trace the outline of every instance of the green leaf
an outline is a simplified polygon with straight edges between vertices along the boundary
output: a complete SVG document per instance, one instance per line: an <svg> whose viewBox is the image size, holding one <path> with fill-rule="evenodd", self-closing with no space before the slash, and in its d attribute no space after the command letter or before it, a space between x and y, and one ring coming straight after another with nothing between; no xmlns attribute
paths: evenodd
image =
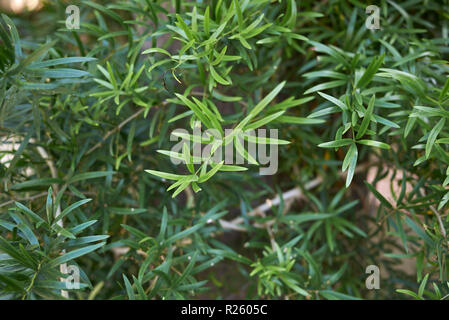
<svg viewBox="0 0 449 320"><path fill-rule="evenodd" d="M125 285L126 290L129 300L136 300L136 298L132 287L129 281L125 275L123 273L123 278Z"/></svg>
<svg viewBox="0 0 449 320"><path fill-rule="evenodd" d="M407 238L403 228L402 221L399 212L396 212L396 224L398 228L398 232L404 247L404 248L407 254L408 252Z"/></svg>
<svg viewBox="0 0 449 320"><path fill-rule="evenodd" d="M176 93L175 92L176 97L181 100L183 104L190 108L194 113L197 118L209 128L213 128L213 127L210 121L206 118L201 109L201 108L184 96L180 94Z"/></svg>
<svg viewBox="0 0 449 320"><path fill-rule="evenodd" d="M382 142L371 140L358 140L357 143L374 147L385 149L390 149L390 146L387 144Z"/></svg>
<svg viewBox="0 0 449 320"><path fill-rule="evenodd" d="M72 183L85 180L103 177L109 176L115 174L115 172L113 171L92 171L94 172L89 172L77 174L70 178L68 182L69 184Z"/></svg>
<svg viewBox="0 0 449 320"><path fill-rule="evenodd" d="M174 174L168 173L152 170L145 170L145 172L146 172L159 177L170 180L178 180L185 177L186 176Z"/></svg>
<svg viewBox="0 0 449 320"><path fill-rule="evenodd" d="M426 144L425 153L426 159L428 159L432 150L433 146L438 135L444 126L445 124L445 118L441 119L440 120L434 128L433 126L433 128L429 134Z"/></svg>
<svg viewBox="0 0 449 320"><path fill-rule="evenodd" d="M355 87L361 89L368 85L380 67L383 63L385 57L385 53L384 52L381 56L375 57L374 57L366 70L361 78L360 78Z"/></svg>
<svg viewBox="0 0 449 320"><path fill-rule="evenodd" d="M361 300L360 298L352 296L338 292L330 290L321 290L319 291L320 295L321 295L327 299L332 300Z"/></svg>
<svg viewBox="0 0 449 320"><path fill-rule="evenodd" d="M320 92L318 92L318 94L327 100L331 102L337 106L344 111L347 111L348 109L349 108L345 105L346 104L340 101L340 100L333 97L324 93Z"/></svg>
<svg viewBox="0 0 449 320"><path fill-rule="evenodd" d="M284 86L286 82L284 80L283 82L279 84L267 95L252 109L251 110L247 116L237 125L236 129L242 129L246 126L248 122L260 113L277 95L282 89Z"/></svg>
<svg viewBox="0 0 449 320"><path fill-rule="evenodd" d="M102 242L97 244L88 246L78 249L71 251L60 256L48 262L49 267L55 267L61 264L75 259L81 256L85 255L98 249L105 245L106 242Z"/></svg>
<svg viewBox="0 0 449 320"><path fill-rule="evenodd" d="M325 148L336 148L352 144L354 140L350 139L340 139L338 140L332 141L324 143L319 144L318 147Z"/></svg>
<svg viewBox="0 0 449 320"><path fill-rule="evenodd" d="M311 88L310 88L304 92L305 95L311 93L324 90L338 87L346 84L348 82L344 80L335 80L333 81L332 81L321 83Z"/></svg>
<svg viewBox="0 0 449 320"><path fill-rule="evenodd" d="M409 290L405 289L397 289L396 292L402 293L413 297L414 298L418 300L424 300L423 298L419 296L415 293Z"/></svg>
<svg viewBox="0 0 449 320"><path fill-rule="evenodd" d="M179 27L184 31L189 41L194 40L194 37L190 29L185 22L182 17L178 14L176 14L176 17L179 23Z"/></svg>
<svg viewBox="0 0 449 320"><path fill-rule="evenodd" d="M151 48L146 50L145 50L141 53L143 54L160 53L164 54L170 57L171 57L171 55L167 50L160 48Z"/></svg>
<svg viewBox="0 0 449 320"><path fill-rule="evenodd" d="M189 146L189 143L184 143L183 146L183 159L187 167L191 174L195 174L193 173L195 172L193 162L191 158L191 154Z"/></svg>
<svg viewBox="0 0 449 320"><path fill-rule="evenodd" d="M52 190L51 186L48 190L47 198L46 203L46 207L47 221L50 223L52 223L53 217L54 219L53 212L53 205L52 194Z"/></svg>
<svg viewBox="0 0 449 320"><path fill-rule="evenodd" d="M253 130L263 126L271 122L279 117L286 112L284 111L280 111L273 114L267 116L257 121L251 123L244 128L243 131L249 130Z"/></svg>
<svg viewBox="0 0 449 320"><path fill-rule="evenodd" d="M428 277L429 279L429 274L426 274L419 287L418 294L419 297L423 297L424 291L427 283Z"/></svg>
<svg viewBox="0 0 449 320"><path fill-rule="evenodd" d="M203 225L204 224L200 223L193 226L180 232L173 235L164 241L164 245L168 245L180 239L182 239L190 235L200 229Z"/></svg>
<svg viewBox="0 0 449 320"><path fill-rule="evenodd" d="M28 267L32 269L36 268L35 267L34 263L20 253L20 251L15 248L6 240L1 236L0 237L0 250L8 255L22 265Z"/></svg>
<svg viewBox="0 0 449 320"><path fill-rule="evenodd" d="M51 78L77 78L85 76L90 76L92 75L88 72L80 70L67 68L49 69L33 69L27 68L28 74L42 77Z"/></svg>
<svg viewBox="0 0 449 320"><path fill-rule="evenodd" d="M204 19L203 21L204 29L206 36L208 36L210 32L210 9L208 5L204 13Z"/></svg>
<svg viewBox="0 0 449 320"><path fill-rule="evenodd" d="M25 206L18 202L15 202L15 204L19 209L22 212L32 219L34 222L39 223L45 223L45 220L43 219L35 213Z"/></svg>
<svg viewBox="0 0 449 320"><path fill-rule="evenodd" d="M373 95L369 102L368 107L361 124L356 136L356 139L359 139L365 134L371 120L374 108L375 96Z"/></svg>
<svg viewBox="0 0 449 320"><path fill-rule="evenodd" d="M211 170L204 175L200 176L198 180L198 183L202 183L210 179L216 172L220 170L223 165L224 161L221 161L221 162L213 166Z"/></svg>
<svg viewBox="0 0 449 320"><path fill-rule="evenodd" d="M54 223L64 218L65 217L74 210L82 205L91 201L93 199L87 198L89 199L84 199L74 203L69 206L63 210L61 214L56 217L53 222Z"/></svg>
<svg viewBox="0 0 449 320"><path fill-rule="evenodd" d="M239 1L237 0L233 0L233 3L236 10L238 23L238 28L239 32L242 32L244 26L243 23L243 16Z"/></svg>
<svg viewBox="0 0 449 320"><path fill-rule="evenodd" d="M346 188L348 188L353 178L357 161L358 156L358 152L356 144L352 143L344 159L342 169L344 172L349 165L349 168L346 181Z"/></svg>
<svg viewBox="0 0 449 320"><path fill-rule="evenodd" d="M364 181L365 184L368 188L380 202L388 208L391 209L393 209L393 207L379 192L375 189L373 185L372 185L366 181Z"/></svg>
<svg viewBox="0 0 449 320"><path fill-rule="evenodd" d="M321 119L315 119L299 117L289 116L281 116L276 119L277 122L285 123L300 124L309 124L307 125L316 124L325 123L325 120Z"/></svg>
<svg viewBox="0 0 449 320"><path fill-rule="evenodd" d="M297 224L298 224L310 221L326 219L327 219L336 215L335 214L325 213L300 213L302 214L294 215L287 215L283 217L283 220L287 222L291 221Z"/></svg>
<svg viewBox="0 0 449 320"><path fill-rule="evenodd" d="M133 141L136 129L136 121L133 121L131 125L130 130L128 134L127 143L127 150L128 160L131 161L131 157L132 151Z"/></svg>
<svg viewBox="0 0 449 320"><path fill-rule="evenodd" d="M209 65L210 70L211 74L215 81L216 81L221 84L225 85L229 85L230 83L230 82L221 77L215 70L212 65Z"/></svg>
<svg viewBox="0 0 449 320"><path fill-rule="evenodd" d="M439 97L439 101L441 101L445 98L449 91L449 77L448 77L443 88L440 93Z"/></svg>
<svg viewBox="0 0 449 320"><path fill-rule="evenodd" d="M36 50L31 53L31 54L27 56L21 61L20 61L19 65L10 72L10 74L16 74L23 70L26 67L46 53L56 44L57 40L55 40L41 46Z"/></svg>
<svg viewBox="0 0 449 320"><path fill-rule="evenodd" d="M64 58L50 59L45 61L37 62L35 62L29 65L29 68L35 69L39 68L43 68L53 66L64 64L77 63L89 62L93 61L97 61L97 59L96 58L88 57L66 57Z"/></svg>
<svg viewBox="0 0 449 320"><path fill-rule="evenodd" d="M434 243L430 237L418 226L416 224L412 219L407 216L405 217L405 221L410 228L421 238L424 240L427 245L432 246L434 245Z"/></svg>

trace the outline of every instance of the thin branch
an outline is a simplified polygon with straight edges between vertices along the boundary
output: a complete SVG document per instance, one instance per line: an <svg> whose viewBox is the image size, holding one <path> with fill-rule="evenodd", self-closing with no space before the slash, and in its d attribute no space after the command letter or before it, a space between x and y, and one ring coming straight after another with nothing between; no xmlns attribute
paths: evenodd
<svg viewBox="0 0 449 320"><path fill-rule="evenodd" d="M15 202L16 201L28 201L36 199L44 196L47 195L47 192L43 192L32 196L20 198L15 199L4 202L5 203L0 204L0 208L11 204Z"/></svg>
<svg viewBox="0 0 449 320"><path fill-rule="evenodd" d="M265 203L260 205L253 210L246 215L251 216L264 215L265 212L269 211L272 207L280 204L281 200L281 196L278 195L272 199L267 199ZM219 222L221 226L225 229L229 229L239 231L246 231L248 230L238 225L245 223L243 217L239 217L229 221L220 219ZM303 192L300 187L296 187L292 189L287 191L282 194L283 201L288 201L301 199L303 196ZM323 177L318 177L306 183L303 190L310 190L320 185L323 181ZM355 170L355 173L365 171L368 167L372 165L371 163L367 163L360 166ZM272 220L262 224L264 225L255 224L256 227L260 227L262 228L274 224L274 220ZM344 177L344 172L340 173L340 177Z"/></svg>
<svg viewBox="0 0 449 320"><path fill-rule="evenodd" d="M99 142L87 151L86 154L87 155L89 154L98 148L102 146L102 145L110 136L116 132L120 131L125 125L137 117L145 111L148 109L143 109L143 108L138 111L126 119L122 122L116 127L107 132L100 142Z"/></svg>
<svg viewBox="0 0 449 320"><path fill-rule="evenodd" d="M236 221L238 222L236 223L232 221L228 221L221 219L219 219L219 222L221 226L225 229L232 230L240 231L244 232L248 230L247 229L239 225L240 223L240 221Z"/></svg>
<svg viewBox="0 0 449 320"><path fill-rule="evenodd" d="M449 248L449 241L447 239L447 235L443 222L439 213L434 207L435 206L430 206L431 211L436 215L440 228L440 230L443 236L447 243L447 244Z"/></svg>
<svg viewBox="0 0 449 320"><path fill-rule="evenodd" d="M263 214L267 211L271 210L272 207L279 205L282 197L278 195L272 199L267 199L265 203L260 205L253 210L248 213L248 216L255 216ZM239 231L247 231L245 228L238 226L244 222L243 217L239 217L230 221L226 221L221 219L219 221L222 227L226 229L231 229ZM282 198L284 201L298 199L302 198L303 194L302 190L298 186L292 189L283 193ZM322 183L322 179L323 178L319 177L307 183L304 188L306 190L312 189ZM274 221L269 221L262 226L256 225L260 227L268 226L274 223Z"/></svg>

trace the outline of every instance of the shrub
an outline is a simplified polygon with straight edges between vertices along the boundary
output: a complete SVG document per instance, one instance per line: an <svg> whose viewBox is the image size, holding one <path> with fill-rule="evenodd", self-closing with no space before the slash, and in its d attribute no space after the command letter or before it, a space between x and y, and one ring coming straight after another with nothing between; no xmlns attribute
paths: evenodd
<svg viewBox="0 0 449 320"><path fill-rule="evenodd" d="M445 300L448 296L448 237L449 132L445 123L449 117L448 18L448 1L380 1L380 29L368 30L364 3L355 0L311 1L227 0L194 2L177 0L65 1L47 2L38 12L1 15L0 80L0 173L2 180L0 199L0 298L5 299L172 299L197 298L308 299L408 298ZM264 175L260 168L268 163L254 157L247 141L277 153L274 175ZM365 269L371 265L380 267L380 290L367 289ZM66 8L69 4L80 8L80 29L68 29ZM235 162L239 156L243 163L229 163L212 158L215 151L230 145ZM276 136L252 137L247 130L275 129ZM196 153L207 146L213 153Z"/></svg>

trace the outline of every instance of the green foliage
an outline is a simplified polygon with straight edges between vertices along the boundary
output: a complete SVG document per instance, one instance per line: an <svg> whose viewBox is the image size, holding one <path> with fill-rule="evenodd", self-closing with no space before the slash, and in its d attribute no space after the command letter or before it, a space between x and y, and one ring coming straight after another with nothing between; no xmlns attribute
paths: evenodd
<svg viewBox="0 0 449 320"><path fill-rule="evenodd" d="M0 286L3 298L15 299L58 298L57 290L66 289L65 282L57 281L59 277L66 278L65 274L60 274L59 266L101 248L107 242L97 242L107 239L109 235L77 236L90 226L96 223L96 220L88 220L84 217L86 221L73 228L68 229L60 226L58 221L75 209L92 200L88 199L79 201L65 208L61 215L56 216L56 209L59 203L53 203L51 186L48 192L45 210L47 214L47 219L43 219L40 215L18 202L15 202L15 208L11 208L8 213L8 220L0 220L0 226L11 233L12 237L9 241L0 236L0 249L2 253L0 263ZM83 279L85 283L81 282L78 289L92 287L90 282L83 272ZM62 256L60 250L64 250Z"/></svg>
<svg viewBox="0 0 449 320"><path fill-rule="evenodd" d="M0 299L184 299L188 298L315 299L405 298L448 299L448 274L449 131L446 124L449 117L448 1L379 1L381 30L367 30L365 4L354 0L311 1L271 0L168 1L164 0L71 1L81 9L81 29L66 29L66 1L48 1L39 12L0 16ZM262 177L258 172L260 165L241 141L254 141L260 146L277 145L279 149L278 170L274 176ZM230 145L247 163L234 165L212 158L217 149ZM369 291L365 286L367 265L381 266L380 290ZM67 288L65 266L76 266L80 271L80 288ZM262 128L279 130L279 138L254 138L246 132ZM213 150L209 156L197 156L188 141ZM217 134L196 135L196 130L213 130ZM175 152L173 136L182 142ZM409 261L411 274L401 263ZM256 208L268 200L268 208ZM391 190L379 187L383 181ZM170 159L182 161L176 166Z"/></svg>

